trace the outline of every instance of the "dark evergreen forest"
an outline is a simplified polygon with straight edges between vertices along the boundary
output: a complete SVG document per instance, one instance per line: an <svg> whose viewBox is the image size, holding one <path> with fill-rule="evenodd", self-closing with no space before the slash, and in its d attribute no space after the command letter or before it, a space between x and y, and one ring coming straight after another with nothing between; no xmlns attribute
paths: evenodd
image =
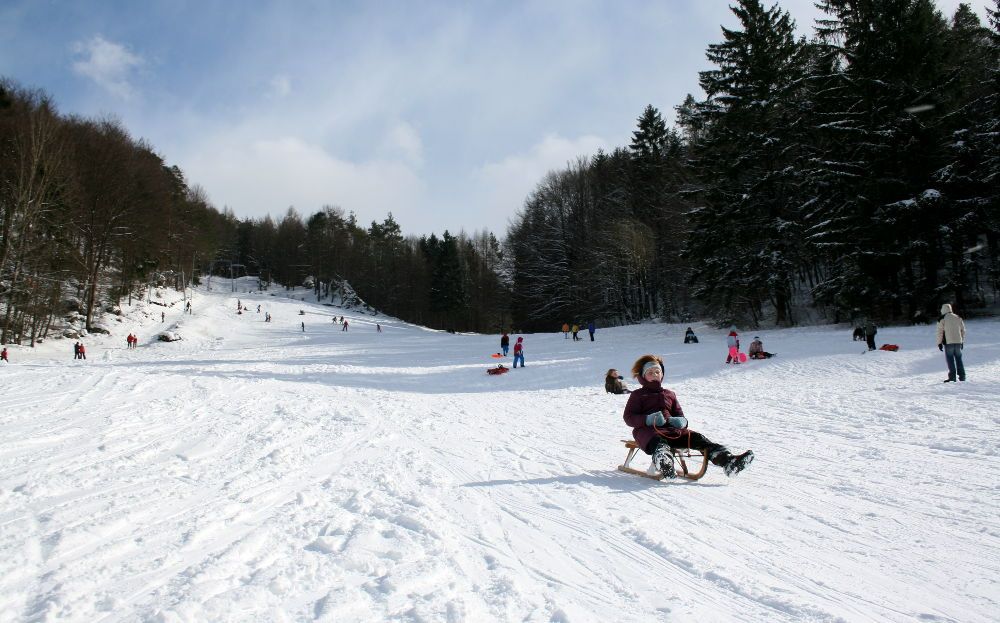
<svg viewBox="0 0 1000 623"><path fill-rule="evenodd" d="M967 5L944 17L931 0L819 0L823 14L809 39L796 37L792 15L756 0L738 0L731 6L740 27L725 30L706 52L713 68L699 75L704 99L689 95L675 106L672 124L652 105L642 110L628 145L583 157L545 176L530 193L502 239L487 231L405 236L391 215L363 227L352 213L329 205L304 218L291 207L281 219L241 219L213 207L183 173L115 121L61 116L47 96L2 79L0 90L0 341L30 343L45 336L54 318L75 306L88 320L155 283L182 286L202 273L257 275L268 288L310 283L321 298L351 288L373 308L409 321L454 331L554 330L565 322L629 323L651 318L788 325L804 322L848 322L862 316L897 323L929 322L942 302L953 302L965 316L986 313L1000 302L1000 249L998 245L1000 178L1000 0L991 0L985 25ZM650 81L665 68L649 67Z"/></svg>

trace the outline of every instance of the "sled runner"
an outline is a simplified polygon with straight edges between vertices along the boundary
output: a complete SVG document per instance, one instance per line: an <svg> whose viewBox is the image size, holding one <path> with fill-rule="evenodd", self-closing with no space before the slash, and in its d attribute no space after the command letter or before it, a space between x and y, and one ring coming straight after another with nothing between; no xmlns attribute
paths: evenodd
<svg viewBox="0 0 1000 623"><path fill-rule="evenodd" d="M677 476L691 480L697 480L703 477L707 470L709 460L707 455L697 450L683 449L672 449L671 453L676 463L680 463L680 469L677 469ZM631 462L639 451L639 445L633 440L621 440L629 450L625 463L618 466L618 470L628 473L656 480L662 480L664 476L657 471L651 473L630 467ZM685 459L698 457L702 457L702 464L699 471L693 473L689 472Z"/></svg>

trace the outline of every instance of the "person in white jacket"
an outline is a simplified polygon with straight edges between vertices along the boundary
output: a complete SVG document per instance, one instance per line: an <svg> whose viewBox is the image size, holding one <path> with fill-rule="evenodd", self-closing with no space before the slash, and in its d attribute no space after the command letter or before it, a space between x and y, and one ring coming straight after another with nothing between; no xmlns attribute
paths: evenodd
<svg viewBox="0 0 1000 623"><path fill-rule="evenodd" d="M958 381L966 381L966 376L962 358L962 354L966 333L965 324L961 317L953 313L951 304L943 304L941 308L941 317L938 323L936 336L938 348L945 353L949 374L948 378L943 382L956 382L956 376Z"/></svg>

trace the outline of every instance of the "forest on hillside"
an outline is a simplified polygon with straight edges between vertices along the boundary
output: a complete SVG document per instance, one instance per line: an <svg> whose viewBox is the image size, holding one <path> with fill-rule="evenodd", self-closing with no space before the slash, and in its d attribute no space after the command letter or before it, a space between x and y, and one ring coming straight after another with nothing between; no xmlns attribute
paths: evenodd
<svg viewBox="0 0 1000 623"><path fill-rule="evenodd" d="M329 204L304 217L292 207L279 219L238 219L231 209L217 210L183 172L115 120L62 116L48 96L5 77L0 88L0 342L30 343L45 337L57 316L81 313L91 329L97 315L156 283L183 286L201 274L258 275L266 288L310 283L320 297L332 296L348 284L373 308L409 321L453 331L553 330L564 322L596 321L603 326L655 319L791 325L807 321L847 322L864 315L886 323L932 321L941 302L953 302L966 316L996 308L1000 294L1000 126L1000 0L991 0L985 25L967 4L946 18L931 0L818 1L823 13L810 39L796 37L792 15L756 0L740 0L731 7L740 27L728 29L705 51L714 68L699 74L703 98L690 95L676 105L673 124L653 105L641 111L629 145L583 157L541 179L500 238L490 231L405 236L392 216L362 226L351 211ZM650 81L670 68L649 66Z"/></svg>

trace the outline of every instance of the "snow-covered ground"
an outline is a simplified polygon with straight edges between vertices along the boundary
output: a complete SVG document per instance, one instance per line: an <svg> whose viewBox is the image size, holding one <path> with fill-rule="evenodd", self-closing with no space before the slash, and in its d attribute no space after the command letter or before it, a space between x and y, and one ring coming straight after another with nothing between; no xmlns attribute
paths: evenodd
<svg viewBox="0 0 1000 623"><path fill-rule="evenodd" d="M52 340L34 349L10 347L11 363L0 368L0 621L637 621L997 621L1000 608L1000 321L972 321L965 356L970 382L949 384L932 326L881 329L878 338L901 351L865 353L845 329L813 328L758 332L776 359L726 367L723 332L697 326L701 344L684 346L681 326L654 324L597 331L597 342L564 340L562 333L525 335L526 368L490 377L499 336L455 335L268 294L197 291L193 316L183 316L180 303L168 308L137 303L110 336L88 336L88 361L73 361L70 340ZM735 450L754 448L756 463L732 480L715 467L699 482L658 482L618 472L629 430L620 418L626 397L604 394L603 375L610 366L626 371L646 351L664 355L667 377L695 429ZM184 340L160 344L154 337L162 329L175 329ZM126 351L125 334L137 331L140 347ZM343 313L351 323L346 333L330 317ZM237 296L251 309L237 316Z"/></svg>

